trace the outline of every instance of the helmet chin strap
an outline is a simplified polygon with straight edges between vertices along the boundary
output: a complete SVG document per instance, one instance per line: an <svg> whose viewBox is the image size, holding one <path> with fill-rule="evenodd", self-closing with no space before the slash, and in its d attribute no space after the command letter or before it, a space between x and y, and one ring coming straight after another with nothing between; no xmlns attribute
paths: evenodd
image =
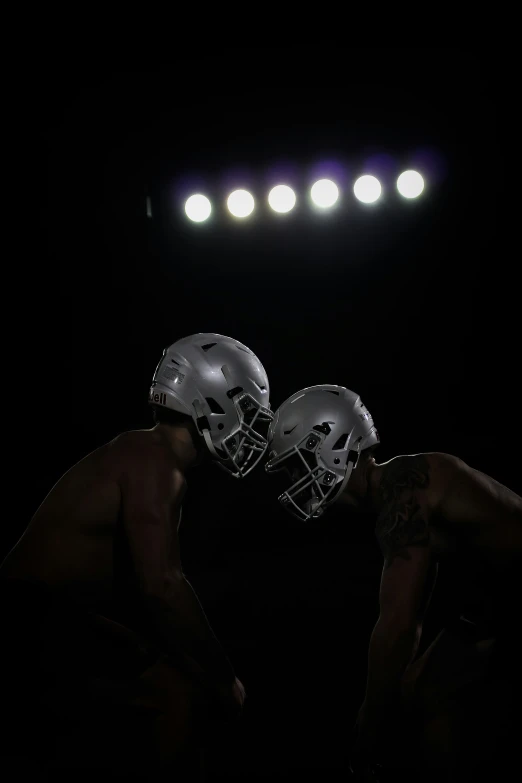
<svg viewBox="0 0 522 783"><path fill-rule="evenodd" d="M337 498L342 494L350 478L353 471L356 466L358 459L358 453L356 452L350 451L348 456L346 473L341 484L341 486L337 494Z"/></svg>
<svg viewBox="0 0 522 783"><path fill-rule="evenodd" d="M216 451L212 442L209 430L205 428L202 432L203 437L207 446L214 457L215 457L221 461Z"/></svg>
<svg viewBox="0 0 522 783"><path fill-rule="evenodd" d="M215 449L214 445L211 438L208 426L200 426L196 420L196 425L198 430L203 437L208 448L211 453L216 459L221 460ZM201 405L198 400L194 400L193 405L198 421L201 420L208 424Z"/></svg>

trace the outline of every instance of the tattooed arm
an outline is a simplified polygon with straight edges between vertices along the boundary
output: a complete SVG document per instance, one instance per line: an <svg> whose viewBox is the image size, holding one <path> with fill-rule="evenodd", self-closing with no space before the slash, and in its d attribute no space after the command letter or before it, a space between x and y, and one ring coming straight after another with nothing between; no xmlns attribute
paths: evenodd
<svg viewBox="0 0 522 783"><path fill-rule="evenodd" d="M376 533L384 558L384 565L380 588L380 612L370 640L368 660L368 673L365 700L358 717L359 742L369 750L375 745L387 711L399 689L401 680L418 647L422 622L420 614L426 605L426 592L433 587L434 564L429 544L429 531L427 519L422 507L421 492L429 486L429 463L423 455L395 459L385 467L380 486L381 512L378 519Z"/></svg>

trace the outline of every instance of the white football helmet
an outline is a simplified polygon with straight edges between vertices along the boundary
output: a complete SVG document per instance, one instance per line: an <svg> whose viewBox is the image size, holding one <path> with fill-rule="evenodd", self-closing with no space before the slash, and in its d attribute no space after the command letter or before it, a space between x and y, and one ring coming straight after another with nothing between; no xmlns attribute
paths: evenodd
<svg viewBox="0 0 522 783"><path fill-rule="evenodd" d="M215 333L198 333L182 339L165 349L155 372L149 394L149 404L156 406L162 406L191 416L211 453L221 466L235 477L245 477L256 465L266 452L268 427L273 418L269 401L269 382L263 366L251 350L237 340Z"/></svg>
<svg viewBox="0 0 522 783"><path fill-rule="evenodd" d="M303 389L290 397L276 411L268 432L269 460L265 467L267 472L286 471L292 480L291 486L279 496L279 500L285 509L303 521L320 517L324 512L341 494L356 464L361 451L379 442L379 436L370 414L357 394L343 387L330 385L320 385Z"/></svg>

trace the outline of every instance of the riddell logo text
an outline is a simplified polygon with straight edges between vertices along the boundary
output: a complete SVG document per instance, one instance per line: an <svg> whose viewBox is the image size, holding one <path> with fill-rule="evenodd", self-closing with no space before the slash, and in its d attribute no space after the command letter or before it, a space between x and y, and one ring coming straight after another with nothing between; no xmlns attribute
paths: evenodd
<svg viewBox="0 0 522 783"><path fill-rule="evenodd" d="M149 393L149 403L156 403L162 405L167 405L167 398L165 393L156 393L151 390Z"/></svg>

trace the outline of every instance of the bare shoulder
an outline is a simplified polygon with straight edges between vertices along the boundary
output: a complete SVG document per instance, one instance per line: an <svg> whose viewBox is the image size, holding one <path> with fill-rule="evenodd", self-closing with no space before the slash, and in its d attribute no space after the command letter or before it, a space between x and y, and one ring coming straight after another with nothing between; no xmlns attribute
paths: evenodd
<svg viewBox="0 0 522 783"><path fill-rule="evenodd" d="M159 479L168 477L178 491L184 491L185 485L185 478L171 450L162 438L153 430L132 430L121 434L108 444L109 459L116 467L121 477L131 477L138 472L142 475L156 474Z"/></svg>
<svg viewBox="0 0 522 783"><path fill-rule="evenodd" d="M435 511L447 495L454 492L457 486L468 486L495 481L471 467L457 456L442 452L428 452L419 454L399 456L379 466L381 471L380 480L380 488L381 498L387 502L406 497L409 494L415 493L418 499L423 498L427 510L431 512Z"/></svg>
<svg viewBox="0 0 522 783"><path fill-rule="evenodd" d="M463 460L456 456L445 452L433 452L425 456L429 458L431 466L434 470L457 474L472 470Z"/></svg>
<svg viewBox="0 0 522 783"><path fill-rule="evenodd" d="M494 503L498 506L515 511L519 516L522 512L522 498L512 490L493 477L470 465L458 458L451 455L441 454L438 464L441 474L446 480L447 494L452 500L456 496L478 505Z"/></svg>
<svg viewBox="0 0 522 783"><path fill-rule="evenodd" d="M429 486L433 463L432 454L415 454L398 456L379 466L380 476L379 491L383 500L390 499L409 490L423 489Z"/></svg>
<svg viewBox="0 0 522 783"><path fill-rule="evenodd" d="M132 459L141 454L145 455L149 458L155 458L159 459L167 457L171 453L165 441L152 429L144 429L142 430L132 430L124 432L119 435L108 444L109 448L119 457L123 457L127 456Z"/></svg>

